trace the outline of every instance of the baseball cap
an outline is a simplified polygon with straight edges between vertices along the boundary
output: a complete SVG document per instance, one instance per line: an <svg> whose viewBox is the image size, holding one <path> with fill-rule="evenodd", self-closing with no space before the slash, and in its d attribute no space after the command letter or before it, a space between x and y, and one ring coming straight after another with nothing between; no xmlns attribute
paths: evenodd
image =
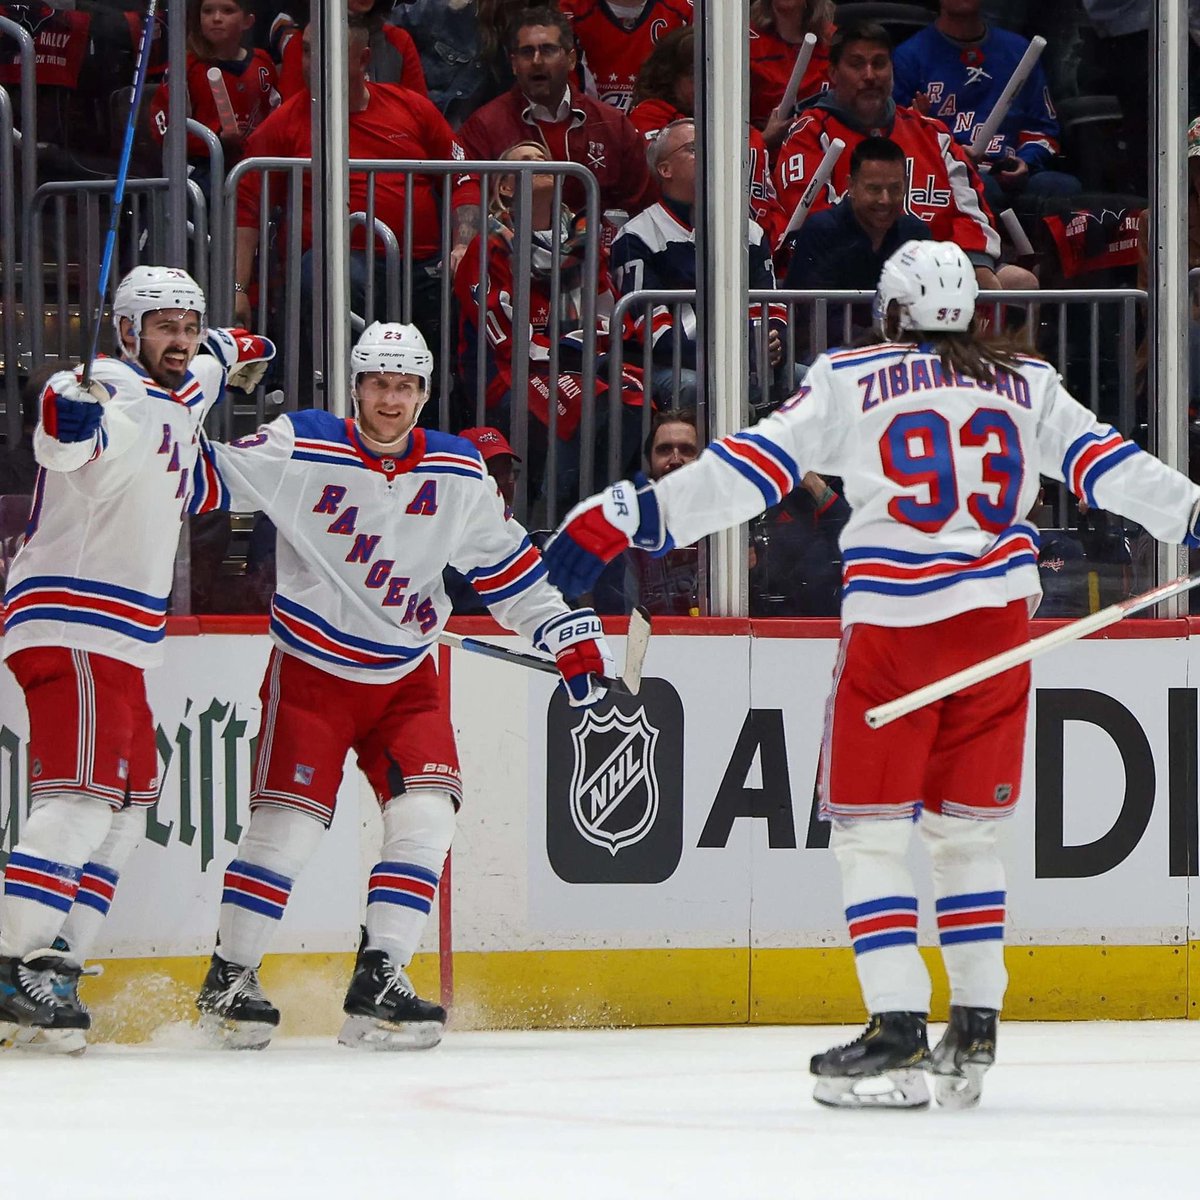
<svg viewBox="0 0 1200 1200"><path fill-rule="evenodd" d="M485 461L499 454L510 454L517 462L521 460L502 433L493 427L473 427L460 431L459 436L465 438L477 447Z"/></svg>
<svg viewBox="0 0 1200 1200"><path fill-rule="evenodd" d="M1187 158L1200 156L1200 116L1191 121L1188 127L1186 136Z"/></svg>

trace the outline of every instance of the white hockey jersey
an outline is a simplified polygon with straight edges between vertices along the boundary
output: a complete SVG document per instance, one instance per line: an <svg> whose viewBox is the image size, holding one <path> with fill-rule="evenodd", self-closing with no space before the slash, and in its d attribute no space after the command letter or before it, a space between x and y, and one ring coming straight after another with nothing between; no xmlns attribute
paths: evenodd
<svg viewBox="0 0 1200 1200"><path fill-rule="evenodd" d="M141 367L115 358L98 358L92 376L112 390L95 437L83 443L62 443L47 434L40 423L34 435L34 453L40 466L25 540L9 572L5 597L3 656L34 646L63 646L102 654L146 669L161 662L167 609L182 518L188 507L202 421L210 408L222 398L226 371L216 358L200 354L177 392L156 384Z"/></svg>
<svg viewBox="0 0 1200 1200"><path fill-rule="evenodd" d="M474 445L461 438L417 428L403 456L374 456L363 448L353 422L323 411L303 411L282 416L250 437L225 445L208 448L198 470L197 507L264 512L278 528L276 591L271 603L270 633L277 646L343 679L389 683L411 672L435 643L452 610L441 581L447 564L466 576L500 622L536 643L543 625L570 610L547 580L540 554L508 512Z"/></svg>
<svg viewBox="0 0 1200 1200"><path fill-rule="evenodd" d="M1003 606L1015 599L1040 595L1037 528L1024 520L1037 499L1040 474L1063 481L1091 506L1123 513L1164 541L1182 542L1200 498L1200 488L1101 423L1066 391L1056 370L1040 359L1022 357L1015 372L998 371L995 387L945 371L939 358L915 343L887 343L819 355L799 392L757 426L711 443L697 460L654 484L668 530L679 546L751 517L783 499L809 470L841 477L852 514L840 538L843 558L843 626L859 621L891 627L932 623L972 609Z"/></svg>

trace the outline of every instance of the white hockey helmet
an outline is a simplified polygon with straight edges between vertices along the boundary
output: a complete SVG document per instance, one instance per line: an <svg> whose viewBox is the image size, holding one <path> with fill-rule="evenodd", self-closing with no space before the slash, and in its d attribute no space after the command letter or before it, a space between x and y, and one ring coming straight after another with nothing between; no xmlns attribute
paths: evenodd
<svg viewBox="0 0 1200 1200"><path fill-rule="evenodd" d="M963 250L956 243L909 240L884 263L874 302L874 314L879 329L885 336L888 311L892 300L898 303L899 329L918 331L966 331L974 316L976 298L979 290L974 267Z"/></svg>
<svg viewBox="0 0 1200 1200"><path fill-rule="evenodd" d="M368 372L398 373L415 375L421 378L426 396L430 389L433 370L433 356L417 326L388 322L374 322L365 328L352 350L350 358L350 377L351 391L357 405L357 384L359 375Z"/></svg>
<svg viewBox="0 0 1200 1200"><path fill-rule="evenodd" d="M195 310L198 314L203 332L206 325L206 303L203 291L191 276L184 269L159 266L137 266L125 275L117 286L112 306L112 317L120 353L127 358L136 359L140 351L140 337L144 315L148 312L165 309ZM127 318L131 321L134 346L131 354L121 338L121 318Z"/></svg>

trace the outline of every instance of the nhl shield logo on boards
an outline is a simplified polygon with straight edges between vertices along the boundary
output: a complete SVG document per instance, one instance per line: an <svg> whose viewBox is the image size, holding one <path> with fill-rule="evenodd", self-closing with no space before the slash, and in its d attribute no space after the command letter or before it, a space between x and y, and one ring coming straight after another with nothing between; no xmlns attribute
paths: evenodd
<svg viewBox="0 0 1200 1200"><path fill-rule="evenodd" d="M614 707L598 718L591 709L585 711L581 722L570 732L576 753L570 792L571 813L580 834L589 842L605 847L614 857L621 848L639 842L651 828L659 810L659 786L654 770L653 753L660 731L649 723L644 707L628 718Z"/></svg>
<svg viewBox="0 0 1200 1200"><path fill-rule="evenodd" d="M647 678L637 696L612 696L595 708L582 711L570 706L562 689L555 689L547 708L546 753L545 852L552 870L562 881L573 884L657 884L671 877L681 862L683 847L683 783L684 711L680 696L666 680Z"/></svg>

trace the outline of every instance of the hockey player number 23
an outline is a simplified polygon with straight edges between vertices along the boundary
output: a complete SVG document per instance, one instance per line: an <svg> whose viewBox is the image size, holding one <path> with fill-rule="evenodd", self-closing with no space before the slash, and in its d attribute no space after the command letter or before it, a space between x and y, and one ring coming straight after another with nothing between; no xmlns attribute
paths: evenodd
<svg viewBox="0 0 1200 1200"><path fill-rule="evenodd" d="M884 475L905 489L919 489L916 495L895 496L889 503L889 512L896 520L931 534L942 529L961 506L956 456L964 448L985 448L994 437L1000 446L982 455L982 481L995 489L969 493L965 501L967 509L982 530L1000 534L1014 522L1023 472L1023 459L1018 430L1007 412L980 408L954 433L944 415L928 410L899 414L889 425L879 444Z"/></svg>

